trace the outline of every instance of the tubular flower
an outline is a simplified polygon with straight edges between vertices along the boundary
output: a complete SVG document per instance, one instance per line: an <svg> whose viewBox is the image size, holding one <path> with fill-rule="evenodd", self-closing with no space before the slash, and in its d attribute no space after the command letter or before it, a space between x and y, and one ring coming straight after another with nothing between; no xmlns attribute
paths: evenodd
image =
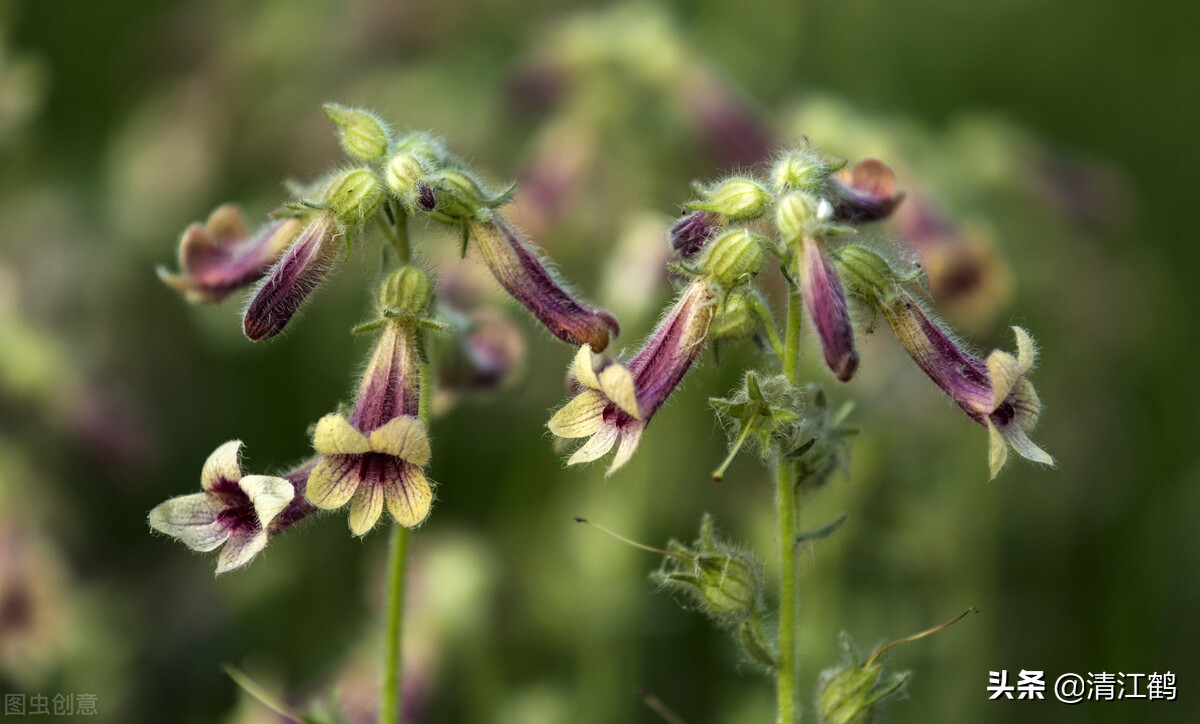
<svg viewBox="0 0 1200 724"><path fill-rule="evenodd" d="M274 336L282 331L306 299L322 281L335 262L343 230L333 211L322 211L313 216L287 251L272 267L255 292L244 314L243 331L250 340L257 341Z"/></svg>
<svg viewBox="0 0 1200 724"><path fill-rule="evenodd" d="M799 282L802 297L819 336L826 364L842 382L850 381L858 366L859 358L855 348L853 329L847 304L841 281L822 243L813 237L806 234L803 238L800 257Z"/></svg>
<svg viewBox="0 0 1200 724"><path fill-rule="evenodd" d="M1016 356L996 349L984 360L966 351L927 313L922 304L894 280L890 269L880 256L859 247L848 247L840 254L843 266L868 298L882 313L901 345L923 371L973 419L989 430L989 462L991 477L995 477L1006 462L1009 446L1025 459L1053 466L1053 458L1030 440L1028 435L1036 426L1042 405L1033 386L1026 378L1035 364L1036 353L1032 338L1021 327L1013 327L1017 345Z"/></svg>
<svg viewBox="0 0 1200 724"><path fill-rule="evenodd" d="M203 468L201 480L203 492L169 499L149 512L149 524L154 529L179 540L193 550L207 552L224 545L218 559L216 573L221 574L246 565L264 548L270 538L314 511L304 498L304 486L314 463L310 462L282 476L242 475L239 458L242 441L236 440L223 444L209 456Z"/></svg>
<svg viewBox="0 0 1200 724"><path fill-rule="evenodd" d="M318 421L313 436L313 448L321 456L308 481L307 495L310 502L321 509L337 509L350 502L349 526L354 535L366 535L378 521L385 504L396 522L406 527L417 527L428 515L433 498L431 487L422 470L430 461L430 447L425 428L418 418L420 390L417 320L410 314L385 318L382 332L369 362L350 415L330 414Z"/></svg>
<svg viewBox="0 0 1200 724"><path fill-rule="evenodd" d="M572 344L587 345L598 351L605 349L612 337L620 332L616 318L606 311L587 306L562 287L532 249L526 239L498 213L492 213L487 221L470 220L469 229L478 244L485 262L500 285L535 316L555 337Z"/></svg>
<svg viewBox="0 0 1200 724"><path fill-rule="evenodd" d="M252 236L248 234L240 211L234 205L222 205L212 212L204 225L194 223L187 228L181 239L178 254L180 273L173 273L160 266L156 272L165 284L182 293L191 302L212 303L221 301L230 294L259 280L296 237L304 223L296 219L281 219L269 223Z"/></svg>
<svg viewBox="0 0 1200 724"><path fill-rule="evenodd" d="M591 462L607 454L620 438L620 444L607 474L611 474L627 463L635 451L645 426L674 390L697 358L702 349L719 302L719 291L706 277L699 277L690 284L638 353L626 365L612 363L597 372L593 366L591 349L585 345L579 350L574 363L574 376L582 391L555 414L547 424L551 432L563 439L588 438L568 459L568 464Z"/></svg>
<svg viewBox="0 0 1200 724"><path fill-rule="evenodd" d="M888 165L876 159L864 159L856 164L851 171L844 170L834 175L831 179L835 220L855 223L877 221L889 217L904 198L904 192L896 189L896 179L893 171Z"/></svg>

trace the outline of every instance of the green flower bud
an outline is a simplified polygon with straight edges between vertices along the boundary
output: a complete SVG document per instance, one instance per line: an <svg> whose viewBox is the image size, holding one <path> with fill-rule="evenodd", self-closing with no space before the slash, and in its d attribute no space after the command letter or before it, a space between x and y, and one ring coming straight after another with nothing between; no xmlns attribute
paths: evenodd
<svg viewBox="0 0 1200 724"><path fill-rule="evenodd" d="M356 109L333 103L327 103L323 107L326 114L338 127L339 140L344 151L352 158L362 161L374 161L385 157L390 143L391 134L386 124L374 114L364 110Z"/></svg>
<svg viewBox="0 0 1200 724"><path fill-rule="evenodd" d="M343 171L335 175L326 187L324 204L335 213L339 221L348 224L358 224L374 215L379 209L383 199L383 186L373 171L363 166Z"/></svg>
<svg viewBox="0 0 1200 724"><path fill-rule="evenodd" d="M886 300L894 296L901 282L899 276L884 257L872 250L861 246L844 246L832 254L835 265L852 291L871 299Z"/></svg>
<svg viewBox="0 0 1200 724"><path fill-rule="evenodd" d="M871 721L875 709L881 701L899 692L910 677L907 672L884 674L882 667L873 660L863 666L852 660L841 668L825 672L822 677L818 704L820 723L825 724L866 724ZM848 639L843 638L843 646L849 646Z"/></svg>
<svg viewBox="0 0 1200 724"><path fill-rule="evenodd" d="M834 169L827 163L813 149L799 149L787 153L776 162L772 169L771 175L776 188L780 193L792 190L815 192L820 191L825 184L830 174Z"/></svg>
<svg viewBox="0 0 1200 724"><path fill-rule="evenodd" d="M692 550L674 542L666 562L667 567L656 576L664 586L684 592L698 604L701 610L719 625L732 628L760 614L763 584L760 564L749 554L735 549L717 538L714 533L712 516L706 514L702 520L700 537Z"/></svg>
<svg viewBox="0 0 1200 724"><path fill-rule="evenodd" d="M756 181L744 178L731 178L706 191L704 199L689 203L686 208L693 211L706 211L719 214L730 220L746 220L758 218L763 214L770 200L770 193Z"/></svg>
<svg viewBox="0 0 1200 724"><path fill-rule="evenodd" d="M415 155L405 152L400 152L391 157L385 171L386 183L388 188L411 207L417 191L418 184L425 175L421 162Z"/></svg>
<svg viewBox="0 0 1200 724"><path fill-rule="evenodd" d="M717 313L711 325L709 332L710 338L734 340L748 337L752 335L760 328L760 319L750 297L751 293L744 290L738 289L727 296Z"/></svg>
<svg viewBox="0 0 1200 724"><path fill-rule="evenodd" d="M378 302L381 311L391 310L415 316L425 315L433 298L434 286L428 274L421 268L414 266L404 266L390 274L379 289Z"/></svg>
<svg viewBox="0 0 1200 724"><path fill-rule="evenodd" d="M808 193L797 191L793 191L783 195L778 204L776 214L776 226L784 239L790 241L796 240L811 230L818 218L819 200Z"/></svg>
<svg viewBox="0 0 1200 724"><path fill-rule="evenodd" d="M395 147L396 151L409 154L416 158L426 169L435 170L442 168L449 161L449 153L444 144L441 140L425 133L417 132L408 135L398 141Z"/></svg>
<svg viewBox="0 0 1200 724"><path fill-rule="evenodd" d="M726 232L710 243L698 266L702 273L727 289L746 283L760 271L763 263L763 238L745 229L734 229Z"/></svg>

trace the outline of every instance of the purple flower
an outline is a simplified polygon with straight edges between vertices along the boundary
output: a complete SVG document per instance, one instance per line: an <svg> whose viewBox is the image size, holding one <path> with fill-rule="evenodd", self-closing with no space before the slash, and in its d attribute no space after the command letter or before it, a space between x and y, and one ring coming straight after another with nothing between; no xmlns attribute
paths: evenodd
<svg viewBox="0 0 1200 724"><path fill-rule="evenodd" d="M178 256L181 273L173 273L160 266L156 271L164 283L183 294L189 301L210 303L221 301L230 294L259 280L300 232L304 222L296 219L281 219L269 223L252 236L247 233L240 211L233 205L223 205L214 210L204 225L192 223L181 237Z"/></svg>
<svg viewBox="0 0 1200 724"><path fill-rule="evenodd" d="M333 266L339 249L343 231L332 212L324 211L313 216L287 252L277 261L257 288L244 314L243 327L245 335L250 339L256 341L271 337L282 331L311 292L315 290Z"/></svg>
<svg viewBox="0 0 1200 724"><path fill-rule="evenodd" d="M568 464L591 462L607 454L620 438L620 444L607 474L612 474L629 460L636 449L645 426L678 385L701 352L719 301L719 292L708 279L698 278L687 287L638 353L626 364L611 363L597 371L593 365L591 348L584 345L576 356L573 370L581 392L557 412L547 424L551 432L563 439L589 438L568 458Z"/></svg>
<svg viewBox="0 0 1200 724"><path fill-rule="evenodd" d="M493 213L489 221L470 221L470 229L478 244L485 262L500 285L535 316L555 337L572 344L587 345L598 351L606 348L612 336L620 333L616 318L606 311L585 305L564 288L544 265L527 240L498 213Z"/></svg>
<svg viewBox="0 0 1200 724"><path fill-rule="evenodd" d="M448 395L477 393L499 388L509 383L524 365L525 346L521 331L505 316L491 309L479 308L464 315L464 328L455 334L446 353L439 358L439 381L438 392Z"/></svg>
<svg viewBox="0 0 1200 724"><path fill-rule="evenodd" d="M707 211L694 211L679 218L667 233L672 248L681 258L688 259L699 253L707 243L722 227L722 219L719 214Z"/></svg>
<svg viewBox="0 0 1200 724"><path fill-rule="evenodd" d="M218 558L217 575L247 565L266 545L269 539L313 512L304 495L305 482L314 465L311 461L282 476L242 475L239 458L242 441L234 440L224 444L210 455L204 466L201 481L203 492L170 499L153 509L149 515L149 524L153 529L178 539L193 550L205 552L224 546Z"/></svg>
<svg viewBox="0 0 1200 724"><path fill-rule="evenodd" d="M827 366L834 372L838 379L844 382L852 378L857 368L859 360L855 347L853 329L845 296L840 279L821 242L809 236L804 236L802 244L799 273L799 282L802 296L818 334Z"/></svg>
<svg viewBox="0 0 1200 724"><path fill-rule="evenodd" d="M349 526L355 535L366 535L378 521L385 504L396 522L406 527L417 527L428 515L432 501L432 488L421 470L430 462L430 447L424 427L418 419L420 387L417 329L413 318L395 317L387 320L364 375L349 419L337 413L324 416L316 425L312 445L320 457L309 478L306 493L311 504L323 509L337 509L350 502Z"/></svg>
<svg viewBox="0 0 1200 724"><path fill-rule="evenodd" d="M851 171L842 171L831 179L834 201L834 219L851 223L877 221L888 217L904 198L904 192L896 190L896 179L893 171L887 164L875 159L866 159L857 163Z"/></svg>

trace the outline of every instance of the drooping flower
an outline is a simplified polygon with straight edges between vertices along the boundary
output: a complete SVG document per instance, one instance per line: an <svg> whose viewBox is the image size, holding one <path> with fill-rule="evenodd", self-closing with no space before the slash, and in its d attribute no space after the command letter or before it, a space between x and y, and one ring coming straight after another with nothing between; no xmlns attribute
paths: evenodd
<svg viewBox="0 0 1200 724"><path fill-rule="evenodd" d="M337 509L350 502L349 526L355 535L364 535L374 527L386 505L393 518L404 527L415 527L426 519L432 503L432 489L422 470L430 461L430 447L425 428L418 418L420 407L420 388L418 321L432 298L432 284L425 274L414 267L405 267L393 274L381 294L381 313L394 312L382 320L382 331L363 377L349 418L338 413L327 415L316 424L312 446L321 457L310 475L306 492L310 502L321 509Z"/></svg>
<svg viewBox="0 0 1200 724"><path fill-rule="evenodd" d="M889 265L878 254L860 247L847 247L839 251L839 262L854 281L856 290L871 301L885 318L901 345L923 371L973 419L989 430L989 461L991 476L995 477L1006 462L1009 446L1025 459L1053 466L1053 458L1030 440L1028 435L1036 426L1042 406L1033 385L1025 378L1035 365L1036 353L1032 339L1023 328L1013 327L1017 345L1016 355L995 349L985 360L965 350L896 279Z"/></svg>
<svg viewBox="0 0 1200 724"><path fill-rule="evenodd" d="M580 393L557 412L547 424L551 432L563 439L588 438L568 459L568 464L591 462L607 454L621 440L608 472L612 474L629 460L636 449L644 428L677 386L700 354L719 303L719 289L706 277L699 277L689 284L637 354L627 364L611 363L597 371L593 366L592 351L586 344L580 348L573 366L575 379L581 389Z"/></svg>
<svg viewBox="0 0 1200 724"><path fill-rule="evenodd" d="M151 528L179 540L193 550L205 552L224 546L218 558L217 575L247 565L266 545L270 538L314 511L304 499L304 486L313 465L311 461L281 476L243 475L239 458L242 441L234 440L221 445L209 457L204 465L201 478L203 492L169 499L152 510L148 518Z"/></svg>
<svg viewBox="0 0 1200 724"><path fill-rule="evenodd" d="M606 311L586 305L560 284L546 267L525 238L498 213L492 213L487 221L469 221L469 228L479 247L485 262L498 282L510 295L524 306L556 337L571 344L587 345L598 351L607 347L611 338L619 333L619 325L615 317Z"/></svg>
<svg viewBox="0 0 1200 724"><path fill-rule="evenodd" d="M249 339L256 341L271 337L281 332L307 298L320 284L335 262L344 230L332 211L323 211L314 215L288 250L275 264L257 288L243 316L243 331Z"/></svg>
<svg viewBox="0 0 1200 724"><path fill-rule="evenodd" d="M160 266L156 271L162 281L185 296L189 301L209 303L221 301L229 295L259 280L296 237L304 225L301 220L288 218L273 221L251 235L247 232L240 212L234 205L222 205L212 212L203 226L195 222L187 228L181 239L178 254L180 273L173 273Z"/></svg>
<svg viewBox="0 0 1200 724"><path fill-rule="evenodd" d="M817 331L826 364L841 381L845 382L852 378L858 366L859 358L855 348L853 328L842 284L823 244L812 236L806 235L802 238L799 265L799 282L802 298Z"/></svg>
<svg viewBox="0 0 1200 724"><path fill-rule="evenodd" d="M864 159L849 170L844 169L830 178L833 194L834 220L855 223L878 221L887 218L897 207L904 198L904 192L896 189L897 184L894 172L888 165L876 159Z"/></svg>

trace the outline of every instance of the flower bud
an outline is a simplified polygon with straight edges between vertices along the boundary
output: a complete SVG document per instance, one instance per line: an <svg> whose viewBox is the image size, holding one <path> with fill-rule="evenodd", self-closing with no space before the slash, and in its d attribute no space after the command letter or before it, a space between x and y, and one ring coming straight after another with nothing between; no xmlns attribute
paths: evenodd
<svg viewBox="0 0 1200 724"><path fill-rule="evenodd" d="M418 189L417 207L439 221L450 223L479 219L484 212L501 204L508 198L508 191L497 194L490 194L484 190L479 182L464 172L448 169L428 178Z"/></svg>
<svg viewBox="0 0 1200 724"><path fill-rule="evenodd" d="M769 193L758 182L743 178L732 178L722 182L706 192L704 200L688 203L688 209L696 211L709 211L720 215L730 220L745 220L757 218L763 214L770 199Z"/></svg>
<svg viewBox="0 0 1200 724"><path fill-rule="evenodd" d="M393 310L420 317L426 312L433 297L433 283L425 271L415 266L405 266L390 274L379 290L378 303L381 310Z"/></svg>
<svg viewBox="0 0 1200 724"><path fill-rule="evenodd" d="M723 225L722 217L718 214L706 211L695 211L681 217L673 224L668 233L668 237L671 247L681 258L688 259L699 253L711 238Z"/></svg>
<svg viewBox="0 0 1200 724"><path fill-rule="evenodd" d="M449 160L449 153L442 141L427 134L418 132L407 135L396 144L396 151L408 154L414 157L426 168L432 170L440 169Z"/></svg>
<svg viewBox="0 0 1200 724"><path fill-rule="evenodd" d="M333 103L328 103L323 106L325 113L338 127L339 140L343 149L350 157L360 161L373 161L386 157L391 135L385 123L373 114L367 111L356 109Z"/></svg>
<svg viewBox="0 0 1200 724"><path fill-rule="evenodd" d="M692 550L674 542L670 547L673 555L667 559L667 568L656 576L664 585L687 593L717 625L732 627L758 613L761 603L763 585L760 564L749 554L737 550L715 537L712 517L706 514L702 520L700 537Z"/></svg>
<svg viewBox="0 0 1200 724"><path fill-rule="evenodd" d="M385 171L385 175L387 187L400 198L409 201L415 197L419 181L424 177L424 171L420 162L417 157L409 153L402 152L394 155L389 161Z"/></svg>
<svg viewBox="0 0 1200 724"><path fill-rule="evenodd" d="M776 214L776 225L783 238L789 241L797 239L810 230L814 222L818 220L819 201L808 193L797 191L786 193L779 201Z"/></svg>
<svg viewBox="0 0 1200 724"><path fill-rule="evenodd" d="M778 191L798 190L810 192L819 191L825 183L830 173L829 165L814 151L810 149L793 150L781 157L772 168L771 176Z"/></svg>
<svg viewBox="0 0 1200 724"><path fill-rule="evenodd" d="M699 264L702 273L712 279L722 287L731 288L745 283L760 271L763 261L762 245L764 241L761 237L745 229L734 229L725 233L712 242Z"/></svg>
<svg viewBox="0 0 1200 724"><path fill-rule="evenodd" d="M751 293L739 288L726 298L716 314L710 329L710 335L713 339L722 340L732 340L741 339L751 336L758 330L760 321L751 299Z"/></svg>
<svg viewBox="0 0 1200 724"><path fill-rule="evenodd" d="M363 222L377 212L383 200L383 186L371 169L360 167L344 171L336 175L326 189L324 202L336 215L339 221L352 225Z"/></svg>
<svg viewBox="0 0 1200 724"><path fill-rule="evenodd" d="M902 689L910 675L906 672L885 674L879 665L864 665L851 664L824 674L818 702L820 724L864 724L871 721L879 704Z"/></svg>

